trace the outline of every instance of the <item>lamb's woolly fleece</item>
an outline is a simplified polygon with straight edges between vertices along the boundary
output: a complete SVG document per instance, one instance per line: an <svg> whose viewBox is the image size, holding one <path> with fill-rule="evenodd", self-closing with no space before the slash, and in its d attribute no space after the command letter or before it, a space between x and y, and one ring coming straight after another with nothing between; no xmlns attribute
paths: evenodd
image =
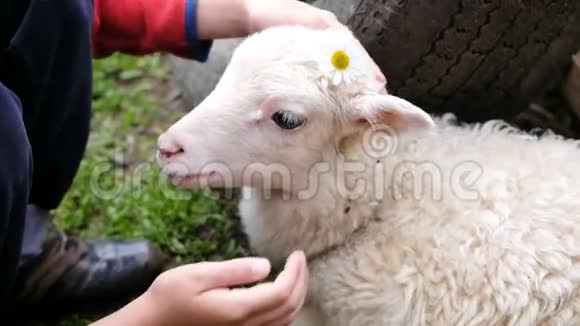
<svg viewBox="0 0 580 326"><path fill-rule="evenodd" d="M399 136L393 153L379 161L365 155L359 139L353 139L341 149L345 158L365 161L371 172L346 176L348 185L356 178L373 183L379 178L386 180L386 192L382 200L375 201L370 190L361 198L352 198L340 193L331 175L322 175L316 195L307 201L276 198L265 200L255 196L240 202L241 215L252 246L258 252L279 263L293 250L303 248L309 257L311 277L307 309L313 309L330 325L580 325L580 151L577 143L549 135L538 138L520 135L499 121L468 127L457 127L447 118L437 119L438 127L431 135L408 134ZM400 178L406 170L416 178L425 172L435 180L433 188ZM386 173L383 177L374 174L374 167L382 164ZM322 325L305 319L298 324Z"/></svg>

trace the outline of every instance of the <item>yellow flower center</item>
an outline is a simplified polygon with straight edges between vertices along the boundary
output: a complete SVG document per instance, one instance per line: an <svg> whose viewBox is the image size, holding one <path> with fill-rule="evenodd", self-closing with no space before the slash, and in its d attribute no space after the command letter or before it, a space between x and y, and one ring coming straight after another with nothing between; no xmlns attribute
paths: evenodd
<svg viewBox="0 0 580 326"><path fill-rule="evenodd" d="M334 67L339 70L344 70L349 67L350 60L349 56L343 51L342 50L338 50L333 53L331 58L331 62Z"/></svg>

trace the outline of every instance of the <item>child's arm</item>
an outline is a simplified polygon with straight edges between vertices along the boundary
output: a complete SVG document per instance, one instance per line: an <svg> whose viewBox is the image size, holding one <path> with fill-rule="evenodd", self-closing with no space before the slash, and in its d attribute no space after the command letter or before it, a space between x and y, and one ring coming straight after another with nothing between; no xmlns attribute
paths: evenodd
<svg viewBox="0 0 580 326"><path fill-rule="evenodd" d="M340 24L332 13L295 0L94 0L93 46L95 58L107 56L116 51L138 55L156 52L169 52L182 57L203 61L207 58L213 39L243 37L271 26L286 24L296 24L309 26L315 28L323 28Z"/></svg>
<svg viewBox="0 0 580 326"><path fill-rule="evenodd" d="M121 52L136 55L142 55L157 52L167 52L183 57L200 61L206 61L212 43L210 39L201 41L197 34L198 0L94 0L93 33L93 56L98 59L116 52Z"/></svg>

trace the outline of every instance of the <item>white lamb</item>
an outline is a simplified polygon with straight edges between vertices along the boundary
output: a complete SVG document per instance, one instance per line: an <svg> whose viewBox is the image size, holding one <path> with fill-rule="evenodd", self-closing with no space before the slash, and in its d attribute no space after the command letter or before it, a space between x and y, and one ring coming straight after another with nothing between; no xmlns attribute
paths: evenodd
<svg viewBox="0 0 580 326"><path fill-rule="evenodd" d="M456 126L450 118L433 118L405 100L386 94L384 78L348 29L317 30L289 26L273 28L248 38L237 48L220 81L208 97L159 137L159 163L178 186L198 189L205 186L249 189L240 204L241 218L253 249L279 266L292 251L302 248L309 257L310 287L304 315L296 322L307 325L580 325L580 151L576 142L551 135L534 137L522 134L498 121L472 126Z"/></svg>

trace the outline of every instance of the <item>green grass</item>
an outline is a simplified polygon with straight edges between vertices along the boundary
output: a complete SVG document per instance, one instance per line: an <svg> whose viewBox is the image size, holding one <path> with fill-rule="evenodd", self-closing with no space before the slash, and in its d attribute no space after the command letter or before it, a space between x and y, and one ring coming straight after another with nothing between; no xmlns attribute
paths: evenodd
<svg viewBox="0 0 580 326"><path fill-rule="evenodd" d="M160 172L154 160L156 140L159 134L184 114L187 109L175 98L171 85L171 71L168 64L160 54L137 58L124 55L115 55L108 58L94 62L94 86L92 130L86 154L74 183L63 203L56 212L57 224L68 232L88 238L100 238L109 237L121 239L146 238L156 243L179 264L195 262L202 260L223 260L247 254L237 219L231 217L235 212L235 203L222 199L215 194L204 192L194 192L175 189ZM72 316L61 324L72 326L87 324L91 319L99 316Z"/></svg>

